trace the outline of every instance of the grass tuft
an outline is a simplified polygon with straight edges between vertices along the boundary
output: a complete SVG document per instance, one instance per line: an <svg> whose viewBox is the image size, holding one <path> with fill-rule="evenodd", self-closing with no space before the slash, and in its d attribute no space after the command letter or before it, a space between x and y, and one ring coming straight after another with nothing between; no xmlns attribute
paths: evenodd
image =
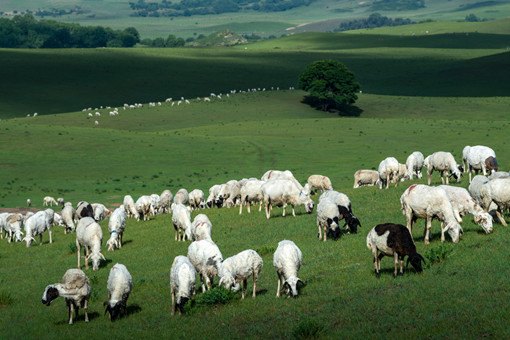
<svg viewBox="0 0 510 340"><path fill-rule="evenodd" d="M443 262L448 256L450 254L453 252L453 248L450 246L446 244L441 244L440 246L434 247L430 249L426 252L424 257L428 260L426 266L429 269L432 265L437 264Z"/></svg>
<svg viewBox="0 0 510 340"><path fill-rule="evenodd" d="M236 292L228 290L221 286L217 286L209 290L202 294L196 295L193 299L188 301L184 306L184 314L194 314L199 310L205 308L217 305L225 305L229 303L235 296Z"/></svg>
<svg viewBox="0 0 510 340"><path fill-rule="evenodd" d="M276 248L273 246L272 246L265 245L261 247L256 249L256 251L259 255L264 256L262 255L272 254L275 252Z"/></svg>
<svg viewBox="0 0 510 340"><path fill-rule="evenodd" d="M77 252L77 247L75 242L72 242L68 244L69 254L73 254Z"/></svg>
<svg viewBox="0 0 510 340"><path fill-rule="evenodd" d="M300 321L293 331L292 334L295 339L316 339L320 337L324 332L325 326L319 322L313 319L306 319L301 321Z"/></svg>
<svg viewBox="0 0 510 340"><path fill-rule="evenodd" d="M14 301L15 300L11 297L10 293L4 291L0 291L0 306L7 306L13 303Z"/></svg>

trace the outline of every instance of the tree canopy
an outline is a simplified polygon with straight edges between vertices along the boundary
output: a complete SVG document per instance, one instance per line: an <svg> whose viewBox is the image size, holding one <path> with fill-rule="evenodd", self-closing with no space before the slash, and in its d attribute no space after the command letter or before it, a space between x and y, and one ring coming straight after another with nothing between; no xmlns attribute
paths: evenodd
<svg viewBox="0 0 510 340"><path fill-rule="evenodd" d="M354 74L343 64L335 60L320 60L312 63L300 74L299 78L298 87L308 92L309 94L320 102L322 110L326 111L332 105L344 106L353 104L358 99L357 94L361 86L355 80Z"/></svg>

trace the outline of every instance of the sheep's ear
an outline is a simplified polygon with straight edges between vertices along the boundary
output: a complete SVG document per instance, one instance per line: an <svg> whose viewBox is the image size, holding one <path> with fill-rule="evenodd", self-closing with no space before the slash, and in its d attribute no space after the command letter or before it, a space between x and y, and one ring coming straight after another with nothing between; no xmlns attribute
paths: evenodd
<svg viewBox="0 0 510 340"><path fill-rule="evenodd" d="M306 286L306 283L304 282L300 279L298 279L297 284L301 284L302 287Z"/></svg>
<svg viewBox="0 0 510 340"><path fill-rule="evenodd" d="M479 223L481 219L481 216L474 216L474 219L475 223Z"/></svg>
<svg viewBox="0 0 510 340"><path fill-rule="evenodd" d="M101 253L99 254L102 259L106 261L106 260L103 254Z"/></svg>

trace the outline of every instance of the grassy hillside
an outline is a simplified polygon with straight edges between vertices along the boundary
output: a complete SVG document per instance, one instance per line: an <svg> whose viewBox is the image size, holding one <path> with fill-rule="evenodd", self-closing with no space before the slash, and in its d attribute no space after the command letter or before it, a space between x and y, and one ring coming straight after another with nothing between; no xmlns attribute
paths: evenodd
<svg viewBox="0 0 510 340"><path fill-rule="evenodd" d="M422 276L408 268L403 277L392 279L392 259L382 259L382 275L378 281L374 276L372 258L365 244L366 233L376 224L389 221L405 223L398 199L410 182L385 190L370 188L352 189L352 175L356 169L377 167L379 161L391 154L402 162L412 151L419 150L426 154L439 150L451 151L459 161L464 145L488 144L495 150L501 169L510 169L510 157L506 140L510 122L504 114L508 98L414 98L398 96L360 95L359 106L364 110L361 117L341 117L312 110L300 102L304 93L299 91L268 91L261 93L240 94L206 103L125 110L111 118L104 109L100 118L88 119L86 112L2 120L0 127L0 178L4 179L0 193L1 208L23 206L29 196L39 209L44 195L61 196L74 203L82 199L116 206L126 193L136 197L170 188L174 193L180 188L199 188L206 192L211 185L245 177L260 177L267 169L290 169L302 183L310 174L319 173L331 177L334 188L347 194L362 225L360 233L324 243L317 241L316 214L306 215L302 206L296 209L297 217L281 217L281 208L275 208L269 221L255 209L249 214L238 215L238 208L204 210L213 223L212 236L226 258L248 248L260 251L264 261L256 298L241 301L238 294L228 305L202 308L190 315L170 317L169 272L174 256L187 253L188 242L179 243L173 240L171 215L159 215L146 222L128 221L123 248L112 253L102 249L106 259L97 273L86 269L93 291L89 307L90 324L84 324L83 313L73 326L67 326L67 311L62 298L46 308L40 301L45 285L59 281L67 268L76 267L75 234L64 235L62 228L53 228L53 244L48 244L48 235L44 234L43 243L27 249L24 244L0 241L0 329L6 338L97 338L110 337L231 338L250 337L295 338L317 329L324 338L375 338L374 334L390 334L394 337L487 337L504 338L508 336L508 254L505 250L510 236L509 229L496 224L494 233L486 236L469 215L464 218L464 234L459 244L440 243L439 223L433 222L433 241L426 247L423 242L423 222L419 221L413 232L418 251L428 260ZM276 277L272 264L273 251L281 239L292 239L302 249L304 260L299 276L307 283L298 299L275 299ZM103 303L107 298L106 282L110 268L117 262L125 264L133 275L134 289L128 302L128 317L112 324L104 315ZM102 222L105 244L108 237L107 222ZM441 183L436 172L433 177L433 185ZM27 305L30 309L30 322L26 322ZM467 179L463 178L460 186L467 187ZM97 119L101 124L96 128L92 122ZM446 119L453 110L455 119Z"/></svg>

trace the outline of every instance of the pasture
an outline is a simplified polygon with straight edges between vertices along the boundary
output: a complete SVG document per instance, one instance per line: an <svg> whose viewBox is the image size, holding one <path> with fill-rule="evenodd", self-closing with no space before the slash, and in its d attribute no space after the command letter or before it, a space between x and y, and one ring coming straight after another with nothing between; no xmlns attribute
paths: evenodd
<svg viewBox="0 0 510 340"><path fill-rule="evenodd" d="M394 281L392 259L383 258L381 279L375 279L371 254L365 244L366 234L374 225L385 222L405 223L398 199L410 181L384 191L374 187L352 189L354 171L363 168L376 168L381 160L390 155L402 162L413 151L418 150L426 155L438 150L451 151L459 163L464 145L488 144L495 150L501 169L510 169L507 135L510 122L507 115L508 98L435 98L362 94L357 105L362 111L361 117L343 117L314 110L302 103L304 92L283 90L240 94L207 103L199 102L173 107L166 102L162 107L121 110L119 116L111 117L103 109L101 117L87 118L87 111L26 118L4 119L0 122L0 179L0 204L2 208L22 207L28 198L40 209L44 195L61 196L75 204L82 199L115 207L127 193L136 198L142 194L159 193L164 189L199 188L206 192L211 185L245 177L260 177L268 169L290 169L302 184L309 175L317 173L329 176L335 189L350 196L354 213L363 224L357 235L343 235L338 241L318 242L315 212L307 216L302 206L296 209L297 217L281 217L281 208L274 208L270 220L256 210L238 215L238 208L204 210L213 223L212 236L226 258L248 248L259 251L264 261L256 299L240 300L240 293L230 303L200 309L188 315L170 317L169 271L174 256L186 253L189 242L176 243L170 215L157 215L147 222L128 220L123 249L106 252L107 222L102 222L104 237L102 251L106 258L99 271L85 270L91 282L93 292L89 307L90 323L84 324L82 313L73 326L67 325L67 310L62 298L47 307L40 302L45 285L59 281L67 268L76 267L75 234L64 235L62 228L53 227L53 245L45 233L42 244L26 248L24 244L0 242L0 328L4 338L97 338L101 337L192 338L298 338L316 330L323 338L425 338L504 338L509 336L508 246L510 230L497 224L492 234L486 236L469 215L464 218L464 235L458 244L440 242L439 223L433 222L433 239L428 247L423 244L423 221L412 231L418 250L427 260L428 266L420 276L411 268ZM302 249L304 260L299 276L307 283L298 299L276 299L276 276L272 263L272 253L281 239L291 239ZM117 262L125 264L133 276L134 289L128 302L128 317L112 324L105 315L102 303L107 299L106 282L110 268ZM435 172L432 185L441 184ZM458 186L468 187L465 176ZM426 183L424 178L412 183Z"/></svg>

